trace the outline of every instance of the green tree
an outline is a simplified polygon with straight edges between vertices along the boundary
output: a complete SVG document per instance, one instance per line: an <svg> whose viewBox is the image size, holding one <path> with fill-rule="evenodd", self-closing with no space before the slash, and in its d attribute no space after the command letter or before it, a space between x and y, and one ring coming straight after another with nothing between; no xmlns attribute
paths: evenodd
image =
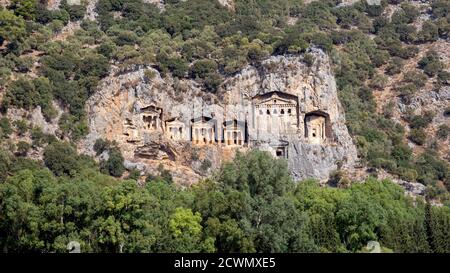
<svg viewBox="0 0 450 273"><path fill-rule="evenodd" d="M444 65L443 64L439 59L439 57L437 53L433 51L428 51L424 57L418 63L420 68L424 70L424 73L428 75L429 77L433 77L434 76L443 69Z"/></svg>
<svg viewBox="0 0 450 273"><path fill-rule="evenodd" d="M30 110L32 107L36 106L36 99L38 95L32 82L29 81L23 77L21 77L13 82L9 88L3 103L7 105L9 104L11 105Z"/></svg>
<svg viewBox="0 0 450 273"><path fill-rule="evenodd" d="M37 1L35 0L12 0L10 5L9 8L13 10L16 15L22 17L26 20L34 20L35 18L37 5Z"/></svg>
<svg viewBox="0 0 450 273"><path fill-rule="evenodd" d="M214 252L214 241L211 237L204 239L202 237L202 225L200 224L202 219L199 213L194 213L189 209L178 207L172 215L169 222L169 226L173 241L174 247L173 251L180 252Z"/></svg>

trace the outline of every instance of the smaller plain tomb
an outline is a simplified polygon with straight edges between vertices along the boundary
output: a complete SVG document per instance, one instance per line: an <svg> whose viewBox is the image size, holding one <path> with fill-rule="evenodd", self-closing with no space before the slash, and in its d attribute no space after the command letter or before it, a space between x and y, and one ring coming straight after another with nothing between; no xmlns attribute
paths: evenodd
<svg viewBox="0 0 450 273"><path fill-rule="evenodd" d="M173 140L182 140L184 139L185 129L185 124L182 122L177 119L179 118L173 118L166 121L166 131L169 138Z"/></svg>
<svg viewBox="0 0 450 273"><path fill-rule="evenodd" d="M274 147L275 151L275 156L278 158L283 158L287 159L288 157L288 151L287 146L281 146L277 147Z"/></svg>
<svg viewBox="0 0 450 273"><path fill-rule="evenodd" d="M315 144L321 144L331 137L331 128L330 119L328 114L322 111L316 111L305 114L305 137L308 142Z"/></svg>

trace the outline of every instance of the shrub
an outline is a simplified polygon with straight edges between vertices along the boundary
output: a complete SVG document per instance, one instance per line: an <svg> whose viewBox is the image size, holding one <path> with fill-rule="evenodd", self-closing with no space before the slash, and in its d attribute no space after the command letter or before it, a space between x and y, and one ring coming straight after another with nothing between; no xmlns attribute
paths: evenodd
<svg viewBox="0 0 450 273"><path fill-rule="evenodd" d="M89 130L89 128L85 117L80 118L76 116L72 115L68 113L63 113L60 118L58 122L59 127L61 131L64 135L69 137L73 140L76 141L80 139L82 137L88 134Z"/></svg>
<svg viewBox="0 0 450 273"><path fill-rule="evenodd" d="M429 42L436 41L439 37L439 29L437 25L430 21L425 21L420 32L419 31L418 37L421 42Z"/></svg>
<svg viewBox="0 0 450 273"><path fill-rule="evenodd" d="M402 100L405 104L410 104L412 99L414 95L417 91L417 87L413 84L407 84L397 87L397 91L398 91L400 96Z"/></svg>
<svg viewBox="0 0 450 273"><path fill-rule="evenodd" d="M29 129L28 126L27 122L24 120L17 120L13 123L16 128L17 134L20 136L24 136L28 130Z"/></svg>
<svg viewBox="0 0 450 273"><path fill-rule="evenodd" d="M401 24L397 26L396 27L396 32L399 36L399 39L404 42L409 43L411 43L415 41L417 37L415 27L410 25L405 24Z"/></svg>
<svg viewBox="0 0 450 273"><path fill-rule="evenodd" d="M450 72L444 71L440 71L437 76L437 78L438 84L447 85L449 85L450 79Z"/></svg>
<svg viewBox="0 0 450 273"><path fill-rule="evenodd" d="M407 116L406 120L410 123L410 127L418 129L419 128L425 128L433 119L435 115L434 112L430 111L426 111L423 115L415 115Z"/></svg>
<svg viewBox="0 0 450 273"><path fill-rule="evenodd" d="M116 177L121 177L124 172L125 172L125 168L123 164L124 160L120 150L115 147L109 150L109 157L106 161L102 161L100 165L102 171Z"/></svg>
<svg viewBox="0 0 450 273"><path fill-rule="evenodd" d="M447 139L450 132L450 127L448 125L444 124L443 124L439 126L437 133L437 135L439 138L444 140Z"/></svg>
<svg viewBox="0 0 450 273"><path fill-rule="evenodd" d="M401 58L397 57L393 57L390 62L386 69L386 73L389 75L392 75L400 73L402 70L404 65L404 61Z"/></svg>
<svg viewBox="0 0 450 273"><path fill-rule="evenodd" d="M69 5L67 2L67 0L62 0L60 4L60 8L66 10L70 16L70 18L72 21L76 21L81 20L84 16L86 11L86 7L83 5L74 5L76 4Z"/></svg>
<svg viewBox="0 0 450 273"><path fill-rule="evenodd" d="M204 160L203 160L200 167L201 171L206 172L207 172L212 165L211 161L207 159L206 159Z"/></svg>
<svg viewBox="0 0 450 273"><path fill-rule="evenodd" d="M8 137L13 131L10 123L8 118L7 117L4 117L0 118L0 137Z"/></svg>
<svg viewBox="0 0 450 273"><path fill-rule="evenodd" d="M30 109L37 105L36 100L38 95L32 82L31 82L23 77L20 77L10 85L4 99L4 103L12 105L21 108L26 109Z"/></svg>
<svg viewBox="0 0 450 273"><path fill-rule="evenodd" d="M369 84L369 88L370 87L374 89L383 90L387 83L387 77L382 74L378 74L377 72L372 78Z"/></svg>
<svg viewBox="0 0 450 273"><path fill-rule="evenodd" d="M22 17L15 16L12 12L6 9L0 9L0 22L3 22L0 26L0 47L4 42L5 40L11 43L15 42L22 39L26 33L25 22Z"/></svg>
<svg viewBox="0 0 450 273"><path fill-rule="evenodd" d="M418 88L424 87L426 83L427 79L427 76L420 72L416 71L409 71L404 74L404 78L403 81L407 83L411 83L415 85Z"/></svg>
<svg viewBox="0 0 450 273"><path fill-rule="evenodd" d="M305 53L302 60L308 67L311 67L313 65L314 61L314 56L311 54Z"/></svg>
<svg viewBox="0 0 450 273"><path fill-rule="evenodd" d="M44 150L43 159L45 164L55 175L59 176L66 175L73 176L78 170L78 155L74 147L70 143L66 142L56 142L48 145Z"/></svg>
<svg viewBox="0 0 450 273"><path fill-rule="evenodd" d="M103 77L107 75L109 70L109 64L108 60L105 56L98 54L88 54L81 60L80 67L80 71L84 76Z"/></svg>
<svg viewBox="0 0 450 273"><path fill-rule="evenodd" d="M135 169L134 169L130 171L128 176L127 179L131 179L136 181L140 178L141 174L140 176L141 172L139 170Z"/></svg>
<svg viewBox="0 0 450 273"><path fill-rule="evenodd" d="M425 131L421 128L418 129L412 129L408 137L411 141L418 145L423 145L425 142L427 138Z"/></svg>
<svg viewBox="0 0 450 273"><path fill-rule="evenodd" d="M201 78L205 78L213 73L217 71L218 66L216 62L212 60L206 59L202 59L204 60L199 60L195 62L189 70L189 73L192 78L196 78L197 77Z"/></svg>
<svg viewBox="0 0 450 273"><path fill-rule="evenodd" d="M98 156L104 152L110 149L112 144L111 143L109 140L105 140L100 138L95 141L93 148L96 153L97 157Z"/></svg>
<svg viewBox="0 0 450 273"><path fill-rule="evenodd" d="M216 92L219 88L222 82L222 77L217 73L209 73L204 80L204 84L206 89L211 92Z"/></svg>
<svg viewBox="0 0 450 273"><path fill-rule="evenodd" d="M31 147L31 145L27 142L23 141L19 141L17 144L16 153L14 153L18 156L22 156L23 157L27 155L29 150Z"/></svg>

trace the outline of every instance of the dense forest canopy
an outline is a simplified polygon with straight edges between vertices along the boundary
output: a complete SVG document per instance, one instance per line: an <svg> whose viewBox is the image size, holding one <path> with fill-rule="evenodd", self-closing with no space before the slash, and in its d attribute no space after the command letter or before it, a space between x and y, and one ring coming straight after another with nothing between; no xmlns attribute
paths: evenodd
<svg viewBox="0 0 450 273"><path fill-rule="evenodd" d="M30 111L39 106L46 120L58 119L58 135L44 134L40 127L31 127L25 115L21 121L10 122L3 114L0 120L0 244L3 251L64 251L69 240L80 241L83 251L117 252L154 251L256 252L359 251L368 240L378 240L385 248L401 252L450 252L449 215L450 166L440 154L436 140L448 140L449 127L443 124L433 136L426 129L436 113L422 115L407 114L401 117L410 130L392 119L392 109L387 105L381 114L376 111L375 90L383 88L387 78L400 74L406 62L418 55L419 46L447 39L450 26L450 3L446 0L431 0L427 19L419 30L415 24L420 14L416 7L407 1L383 0L377 7L360 1L350 6L337 6L341 1L323 0L305 4L299 0L236 0L234 12L211 0L166 1L164 10L140 0L99 0L95 6L96 20L86 18L86 0L79 5L69 5L63 0L59 9L47 9L47 1L12 0L8 6L0 8L0 85L2 114L13 108ZM113 65L125 70L137 66L150 65L166 76L195 79L208 92L220 95L222 79L236 73L249 64L257 64L269 56L280 54L304 54L311 45L320 48L332 57L341 102L346 110L347 126L358 147L361 161L374 169L383 169L404 180L420 182L427 186L427 198L440 200L444 207L434 207L419 199L414 201L404 196L400 188L389 182L370 179L365 183L348 186L338 172L335 178L343 188L321 188L314 180L296 184L289 177L285 164L259 152L238 156L234 163L226 163L217 174L190 189L182 190L172 184L170 174L162 168L159 173L149 176L145 186L137 186L138 172L125 173L122 154L115 144L100 139L95 143L98 155L106 151L110 157L98 163L92 158L77 153L74 144L89 132L84 105ZM434 51L429 51L417 62L417 69L403 76L393 92L407 105L425 82L430 81L436 90L449 84L450 73ZM32 160L27 156L43 150L43 160ZM30 141L11 142L13 136L28 136ZM398 7L390 17L384 11L390 4ZM61 105L64 113L58 117L55 102ZM413 151L408 141L420 147L420 152Z"/></svg>

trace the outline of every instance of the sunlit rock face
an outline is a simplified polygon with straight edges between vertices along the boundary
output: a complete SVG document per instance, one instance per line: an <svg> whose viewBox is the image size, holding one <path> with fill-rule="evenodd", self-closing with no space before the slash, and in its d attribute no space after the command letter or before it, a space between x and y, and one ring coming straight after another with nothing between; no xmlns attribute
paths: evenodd
<svg viewBox="0 0 450 273"><path fill-rule="evenodd" d="M237 150L261 149L286 160L295 179L316 178L325 181L331 172L338 168L352 168L357 158L356 149L345 125L344 113L337 96L336 85L327 54L313 48L309 53L315 60L307 66L302 56L272 56L257 66L248 66L232 77L226 78L217 95L204 92L195 81L184 79L180 80L169 77L161 78L160 74L151 68L139 67L122 72L115 69L102 83L99 91L89 100L87 107L91 132L79 147L84 151L93 154L93 144L98 137L115 140L119 145L127 161L127 166L136 167L144 171L153 172L161 165L173 172L175 180L182 184L191 184L218 167L224 160L231 160Z"/></svg>

